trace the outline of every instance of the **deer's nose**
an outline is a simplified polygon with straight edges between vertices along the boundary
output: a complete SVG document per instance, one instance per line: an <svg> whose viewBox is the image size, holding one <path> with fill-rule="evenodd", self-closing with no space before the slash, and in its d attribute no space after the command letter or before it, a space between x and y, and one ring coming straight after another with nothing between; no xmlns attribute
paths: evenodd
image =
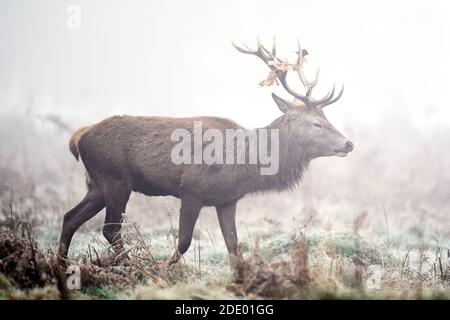
<svg viewBox="0 0 450 320"><path fill-rule="evenodd" d="M354 145L351 141L347 141L345 145L345 148L346 152L350 152L354 149Z"/></svg>

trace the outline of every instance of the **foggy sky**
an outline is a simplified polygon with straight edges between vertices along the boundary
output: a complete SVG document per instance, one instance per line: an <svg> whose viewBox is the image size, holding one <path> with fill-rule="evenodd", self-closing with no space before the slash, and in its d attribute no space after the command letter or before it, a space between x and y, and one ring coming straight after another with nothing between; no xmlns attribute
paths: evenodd
<svg viewBox="0 0 450 320"><path fill-rule="evenodd" d="M382 121L391 114L404 115L398 119L417 122L423 127L450 124L448 101L448 76L450 72L450 22L446 16L449 12L448 1L310 1L237 1L122 1L0 0L0 109L5 110L33 105L34 112L62 114L65 118L83 122L91 122L113 114L133 114L178 116L215 115L230 118L245 126L258 127L269 123L280 114L270 96L272 91L289 98L280 87L258 88L257 83L264 79L268 70L259 59L238 53L230 44L230 39L253 46L257 35L270 47L273 34L277 36L281 55L293 58L297 36L310 53L309 72L320 64L321 72L317 96L324 94L334 84L345 83L345 93L340 102L327 109L327 113L338 127L350 122L363 126ZM78 31L66 28L67 8L71 3L81 7L81 27Z"/></svg>

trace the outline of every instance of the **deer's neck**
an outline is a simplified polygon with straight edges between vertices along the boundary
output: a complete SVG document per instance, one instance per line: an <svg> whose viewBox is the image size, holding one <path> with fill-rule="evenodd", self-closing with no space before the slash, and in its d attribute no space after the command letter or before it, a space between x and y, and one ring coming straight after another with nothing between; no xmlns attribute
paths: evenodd
<svg viewBox="0 0 450 320"><path fill-rule="evenodd" d="M284 117L280 117L263 129L268 129L268 135L270 138L270 130L273 129L278 130L279 136L279 168L277 173L273 175L261 175L260 169L251 173L254 183L253 187L254 191L279 190L279 191L292 188L298 185L301 181L304 171L308 166L311 159L306 155L302 142L297 138L290 135L289 124Z"/></svg>

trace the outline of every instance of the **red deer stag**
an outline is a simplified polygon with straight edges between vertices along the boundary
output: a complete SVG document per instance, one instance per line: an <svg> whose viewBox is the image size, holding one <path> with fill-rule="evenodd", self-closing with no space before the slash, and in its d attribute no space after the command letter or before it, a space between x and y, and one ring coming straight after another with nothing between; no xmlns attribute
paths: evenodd
<svg viewBox="0 0 450 320"><path fill-rule="evenodd" d="M334 88L322 99L312 99L312 92L318 80L318 71L314 81L308 81L304 76L303 63L307 52L298 47L296 64L277 59L275 44L270 52L259 41L256 50L234 46L240 52L258 57L270 68L271 73L266 81L260 84L271 84L279 81L286 91L295 98L294 103L272 94L274 100L283 114L263 129L278 130L279 167L275 174L267 175L261 174L262 163L220 164L176 164L170 156L175 144L171 136L176 129L182 129L192 135L195 122L201 122L203 130L213 129L220 133L230 129L240 130L245 134L251 135L255 130L248 130L227 119L212 117L179 118L115 116L76 132L70 140L70 150L76 158L80 157L86 169L88 190L84 199L64 216L59 251L61 258L67 257L72 236L81 225L106 207L106 213L103 234L119 253L123 248L120 233L122 217L132 190L150 196L173 196L181 199L178 248L170 262L175 262L189 249L194 227L202 207L215 205L222 233L230 256L238 254L235 218L237 201L247 194L266 191L280 191L300 184L303 172L313 158L328 156L344 156L353 150L353 144L331 125L323 113L323 108L337 101L342 96L343 88L336 97ZM296 72L305 88L305 95L295 92L287 83L288 71Z"/></svg>

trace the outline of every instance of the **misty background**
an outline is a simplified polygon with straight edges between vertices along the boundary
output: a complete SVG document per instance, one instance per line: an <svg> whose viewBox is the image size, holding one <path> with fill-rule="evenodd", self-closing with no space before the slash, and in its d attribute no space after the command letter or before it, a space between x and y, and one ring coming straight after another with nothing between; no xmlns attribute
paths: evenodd
<svg viewBox="0 0 450 320"><path fill-rule="evenodd" d="M54 204L52 220L59 225L65 212L82 198L85 189L82 165L74 160L68 149L68 139L74 130L116 114L176 116L212 115L229 118L248 128L265 126L281 115L269 93L291 98L279 86L259 88L257 84L266 77L268 70L257 58L238 53L231 45L231 39L240 44L255 45L257 34L268 48L276 34L280 57L295 59L297 37L310 54L307 69L310 78L317 66L321 66L321 76L314 96L321 97L335 84L346 83L342 100L324 110L330 121L347 137L355 143L355 151L345 158L314 159L300 189L276 194L250 196L239 204L238 218L249 223L268 217L288 226L293 219L304 220L313 215L318 225L345 225L363 211L369 211L369 227L384 231L386 215L402 234L419 227L445 242L450 238L449 217L450 153L447 140L450 135L450 121L448 79L450 72L450 26L448 1L227 1L125 1L0 0L0 179L7 188L16 190L16 194L32 194L42 205L45 212ZM177 205L176 200L150 199L134 194L127 213L151 227L155 221L167 222L165 209ZM68 24L73 6L80 9L80 28L72 28ZM217 223L213 214L202 214L200 224ZM300 86L294 76L289 80Z"/></svg>

